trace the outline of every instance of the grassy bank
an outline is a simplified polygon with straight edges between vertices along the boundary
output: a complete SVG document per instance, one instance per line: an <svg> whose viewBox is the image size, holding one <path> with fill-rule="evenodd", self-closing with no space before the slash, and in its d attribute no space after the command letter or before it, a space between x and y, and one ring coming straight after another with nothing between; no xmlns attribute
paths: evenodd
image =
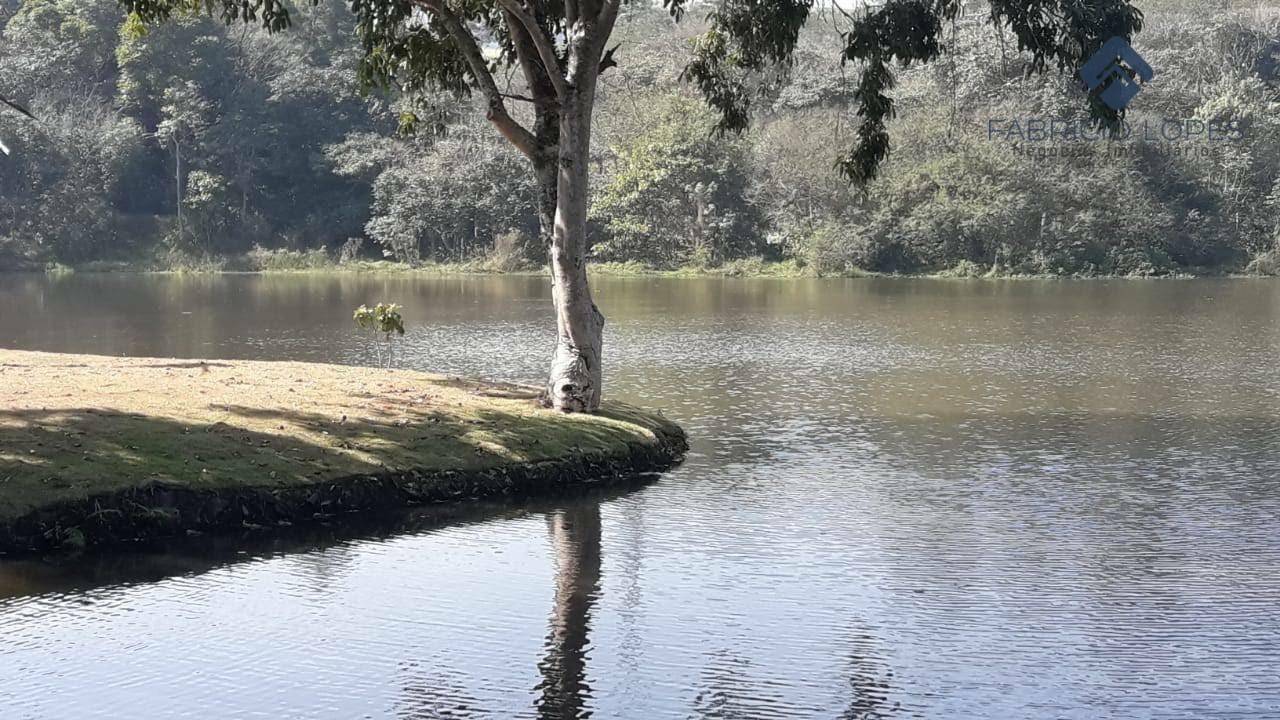
<svg viewBox="0 0 1280 720"><path fill-rule="evenodd" d="M383 260L359 260L339 262L322 250L300 251L260 249L246 255L182 260L178 262L140 261L98 261L75 266L51 265L44 268L48 273L99 272L214 273L229 272L322 274L327 273L411 273L427 275L542 275L548 272L545 267L483 258L462 262L428 262L412 264ZM1197 268L1182 268L1175 272L1151 275L1068 274L1064 275L1032 274L962 262L953 267L898 274L877 273L854 267L820 269L793 261L770 261L759 257L734 260L711 266L656 267L637 262L596 262L589 265L592 275L626 277L849 278L856 277L907 277L977 279L1092 277L1221 277L1234 276L1257 277L1280 276L1280 250L1257 255L1246 265Z"/></svg>
<svg viewBox="0 0 1280 720"><path fill-rule="evenodd" d="M532 494L563 485L665 467L676 460L685 447L682 430L659 416L616 404L595 416L563 415L538 408L532 388L478 383L422 373L299 363L175 360L68 355L0 350L0 552L103 543L217 528L288 524L352 511L509 494Z"/></svg>

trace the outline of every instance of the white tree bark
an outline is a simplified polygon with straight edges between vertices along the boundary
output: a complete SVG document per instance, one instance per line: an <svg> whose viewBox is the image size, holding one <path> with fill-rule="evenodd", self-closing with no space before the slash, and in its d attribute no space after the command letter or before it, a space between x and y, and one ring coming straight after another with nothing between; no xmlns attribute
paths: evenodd
<svg viewBox="0 0 1280 720"><path fill-rule="evenodd" d="M599 408L602 394L602 333L605 320L592 300L586 272L589 159L592 113L604 47L613 30L622 0L569 0L565 7L568 24L564 34L563 58L556 39L521 0L497 0L535 103L536 123L532 133L511 117L476 37L446 0L414 0L420 7L436 16L457 44L476 84L488 101L488 118L503 136L532 161L539 184L539 214L542 236L548 242L557 330L556 346L544 395L547 405L564 412L593 412Z"/></svg>
<svg viewBox="0 0 1280 720"><path fill-rule="evenodd" d="M595 75L573 87L562 105L559 145L559 159L555 222L550 252L554 309L557 323L557 340L546 390L547 399L552 407L563 412L593 412L599 408L602 394L602 353L604 318L593 301L587 277L586 262L587 250L588 168Z"/></svg>

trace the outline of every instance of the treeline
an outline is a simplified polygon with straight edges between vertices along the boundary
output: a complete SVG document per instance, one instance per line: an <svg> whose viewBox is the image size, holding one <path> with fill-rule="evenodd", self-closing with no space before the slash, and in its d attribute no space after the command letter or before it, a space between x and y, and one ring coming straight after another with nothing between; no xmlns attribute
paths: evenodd
<svg viewBox="0 0 1280 720"><path fill-rule="evenodd" d="M878 181L863 194L846 185L833 165L857 129L848 103L854 88L840 65L837 27L809 30L795 66L760 79L755 127L743 137L714 135L714 116L678 79L698 22L675 24L660 10L632 9L621 23L618 67L605 74L597 117L592 233L595 259L661 268L714 267L746 259L786 262L799 273L946 272L957 274L1163 274L1195 270L1276 272L1280 251L1280 13L1273 9L1203 11L1203 2L1146 3L1148 23L1136 46L1158 74L1132 105L1128 140L1081 140L1064 131L1047 140L1040 128L1075 128L1085 111L1072 79L1025 79L1016 43L989 26L977 2L947 30L948 60L899 73L893 156ZM470 262L507 270L541 263L531 189L523 162L491 129L476 104L442 97L404 99L360 91L349 13L340 0L298 5L296 27L275 36L196 15L150 30L130 22L110 0L0 0L0 93L28 104L40 122L0 115L0 136L13 152L0 158L0 269L117 262L161 268L319 264L386 258L409 263Z"/></svg>

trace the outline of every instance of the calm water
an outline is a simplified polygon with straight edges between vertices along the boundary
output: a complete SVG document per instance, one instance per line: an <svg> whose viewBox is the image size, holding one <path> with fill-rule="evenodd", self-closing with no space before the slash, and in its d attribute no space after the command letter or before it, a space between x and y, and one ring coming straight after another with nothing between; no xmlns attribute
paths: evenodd
<svg viewBox="0 0 1280 720"><path fill-rule="evenodd" d="M285 538L221 539L58 566L0 561L0 718L823 718L1277 718L1280 710L1280 283L1256 281L1073 282L613 280L597 284L608 329L609 395L665 410L691 432L693 450L686 464L650 485L523 508L487 507L422 514ZM549 356L548 286L538 278L0 277L0 346L112 354L366 362L369 358L349 324L354 305L385 299L405 303L409 325L403 356L411 367L513 380L537 381Z"/></svg>

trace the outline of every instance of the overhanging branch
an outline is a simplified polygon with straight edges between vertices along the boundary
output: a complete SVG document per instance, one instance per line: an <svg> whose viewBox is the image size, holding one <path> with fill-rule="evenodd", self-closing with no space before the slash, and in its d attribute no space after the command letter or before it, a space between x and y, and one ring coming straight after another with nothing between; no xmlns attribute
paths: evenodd
<svg viewBox="0 0 1280 720"><path fill-rule="evenodd" d="M498 0L498 4L511 16L517 19L524 28L535 47L539 57L546 70L547 75L558 96L562 99L567 97L568 89L563 70L551 38L537 21L533 14L526 8L520 0Z"/></svg>
<svg viewBox="0 0 1280 720"><path fill-rule="evenodd" d="M557 100L556 90L545 68L541 62L531 36L520 21L509 12L503 11L504 18L510 31L510 38L516 52L516 56L530 91L539 104L545 106L552 104Z"/></svg>
<svg viewBox="0 0 1280 720"><path fill-rule="evenodd" d="M506 139L531 160L536 152L536 144L533 134L511 117L506 107L503 97L475 38L458 17L447 5L445 0L412 0L416 5L438 18L460 49L478 88L485 97L488 105L487 118Z"/></svg>
<svg viewBox="0 0 1280 720"><path fill-rule="evenodd" d="M620 10L621 0L603 0L602 6L597 21L605 37L611 34L619 12Z"/></svg>

